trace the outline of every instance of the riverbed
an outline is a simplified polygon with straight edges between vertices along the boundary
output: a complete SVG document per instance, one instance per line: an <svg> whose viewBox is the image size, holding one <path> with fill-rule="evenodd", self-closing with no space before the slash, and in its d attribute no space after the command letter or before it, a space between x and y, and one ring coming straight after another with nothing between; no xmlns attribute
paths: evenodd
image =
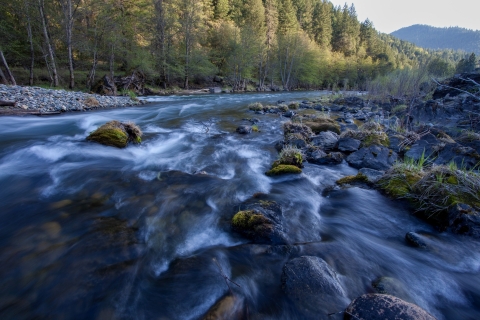
<svg viewBox="0 0 480 320"><path fill-rule="evenodd" d="M322 166L306 163L302 174L270 178L264 174L278 155L273 145L282 138L282 123L289 120L276 114L255 115L246 106L255 101L275 104L278 100L295 101L318 99L322 92L295 92L148 97L149 104L137 107L67 114L49 117L0 117L0 262L0 314L3 319L77 319L201 319L215 303L227 295L235 296L234 304L243 308L244 319L304 319L281 289L282 266L291 259L305 255L320 256L334 269L349 300L374 290L372 282L382 277L393 279L402 287L402 298L418 305L439 319L480 319L480 254L478 241L446 232L440 233L414 216L407 204L389 199L375 190L356 187L344 189L331 188L337 179L358 172L345 163L335 166ZM245 201L260 193L281 204L286 233L293 246L281 247L253 244L230 229L230 219ZM86 142L85 136L109 120L133 121L144 131L142 144L119 149ZM412 230L428 238L428 249L412 248L405 243L405 234ZM244 123L243 118L259 118L258 131L244 136L235 133L235 128ZM341 314L326 316L341 311L327 305L321 319L342 319Z"/></svg>

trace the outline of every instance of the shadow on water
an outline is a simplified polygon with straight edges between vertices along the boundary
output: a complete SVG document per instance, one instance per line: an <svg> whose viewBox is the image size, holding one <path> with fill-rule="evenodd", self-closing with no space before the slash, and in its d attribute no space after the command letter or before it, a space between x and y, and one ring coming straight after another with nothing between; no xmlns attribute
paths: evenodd
<svg viewBox="0 0 480 320"><path fill-rule="evenodd" d="M233 319L304 319L302 315L283 293L281 281L283 266L293 258L308 255L322 257L336 272L349 300L373 290L372 281L382 277L394 278L403 285L402 299L416 303L440 319L480 319L480 255L477 242L447 233L439 233L411 215L407 205L389 200L375 190L355 188L325 192L339 178L357 172L345 164L333 167L306 164L302 175L271 178L264 175L276 156L274 145L282 136L281 123L287 120L276 115L257 115L247 111L247 104L256 101L274 103L278 100L317 99L319 92L304 93L188 96L150 98L154 102L142 107L65 115L49 118L0 118L0 198L2 205L0 216L0 315L5 319L57 318L128 319L199 319L212 309L231 308ZM286 235L293 246L274 246L253 244L230 230L230 220L242 203L260 193L281 204ZM84 138L98 126L112 119L135 121L145 133L143 144L121 149L87 143ZM428 240L429 251L406 246L404 237L408 231L418 231ZM243 137L233 132L244 118L258 118L260 131ZM341 315L326 316L338 310L337 306L327 305L320 319L339 319Z"/></svg>

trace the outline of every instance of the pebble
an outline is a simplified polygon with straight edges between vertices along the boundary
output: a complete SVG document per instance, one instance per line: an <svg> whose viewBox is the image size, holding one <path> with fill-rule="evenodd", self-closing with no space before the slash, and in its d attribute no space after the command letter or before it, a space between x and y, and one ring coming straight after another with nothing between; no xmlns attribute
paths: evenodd
<svg viewBox="0 0 480 320"><path fill-rule="evenodd" d="M81 111L102 108L124 107L138 105L142 102L133 100L129 97L119 96L104 96L96 94L92 94L81 92L77 92L62 90L45 89L37 87L12 86L0 84L0 100L13 101L17 102L15 108L24 110L37 111L42 113L51 112L56 112ZM85 100L93 98L98 101L98 105L92 106L85 104Z"/></svg>

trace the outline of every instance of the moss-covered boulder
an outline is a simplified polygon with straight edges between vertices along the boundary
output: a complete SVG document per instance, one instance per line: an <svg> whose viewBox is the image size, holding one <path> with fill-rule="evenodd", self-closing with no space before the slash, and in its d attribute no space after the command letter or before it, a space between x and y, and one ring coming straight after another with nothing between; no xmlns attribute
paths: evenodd
<svg viewBox="0 0 480 320"><path fill-rule="evenodd" d="M99 143L104 145L122 148L126 147L129 142L140 143L142 134L141 130L134 124L130 122L124 123L114 120L101 126L88 135L87 140Z"/></svg>
<svg viewBox="0 0 480 320"><path fill-rule="evenodd" d="M363 184L368 183L368 177L360 173L359 173L356 175L346 176L336 181L336 185L337 184L341 186L348 185L352 185Z"/></svg>
<svg viewBox="0 0 480 320"><path fill-rule="evenodd" d="M268 176L275 176L287 174L298 174L303 173L301 169L294 165L289 165L279 164L275 166L274 162L274 167L265 173Z"/></svg>
<svg viewBox="0 0 480 320"><path fill-rule="evenodd" d="M340 134L340 126L336 121L329 118L311 118L306 121L303 123L307 126L315 133L317 134L321 132L327 131L331 131Z"/></svg>
<svg viewBox="0 0 480 320"><path fill-rule="evenodd" d="M233 230L252 240L255 243L280 244L286 244L287 242L281 224L282 211L280 206L274 201L260 200L256 200L251 202L248 201L239 206L242 210L236 212L231 221L231 225Z"/></svg>

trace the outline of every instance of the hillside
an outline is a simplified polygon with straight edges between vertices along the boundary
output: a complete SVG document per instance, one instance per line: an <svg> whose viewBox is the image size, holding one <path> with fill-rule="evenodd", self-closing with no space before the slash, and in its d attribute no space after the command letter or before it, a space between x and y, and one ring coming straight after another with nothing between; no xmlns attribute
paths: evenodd
<svg viewBox="0 0 480 320"><path fill-rule="evenodd" d="M462 50L468 52L473 52L480 55L480 31L476 31L457 27L440 28L424 25L411 25L413 26L403 28L393 32L391 35L403 40L411 42L421 47L432 49L447 49Z"/></svg>

